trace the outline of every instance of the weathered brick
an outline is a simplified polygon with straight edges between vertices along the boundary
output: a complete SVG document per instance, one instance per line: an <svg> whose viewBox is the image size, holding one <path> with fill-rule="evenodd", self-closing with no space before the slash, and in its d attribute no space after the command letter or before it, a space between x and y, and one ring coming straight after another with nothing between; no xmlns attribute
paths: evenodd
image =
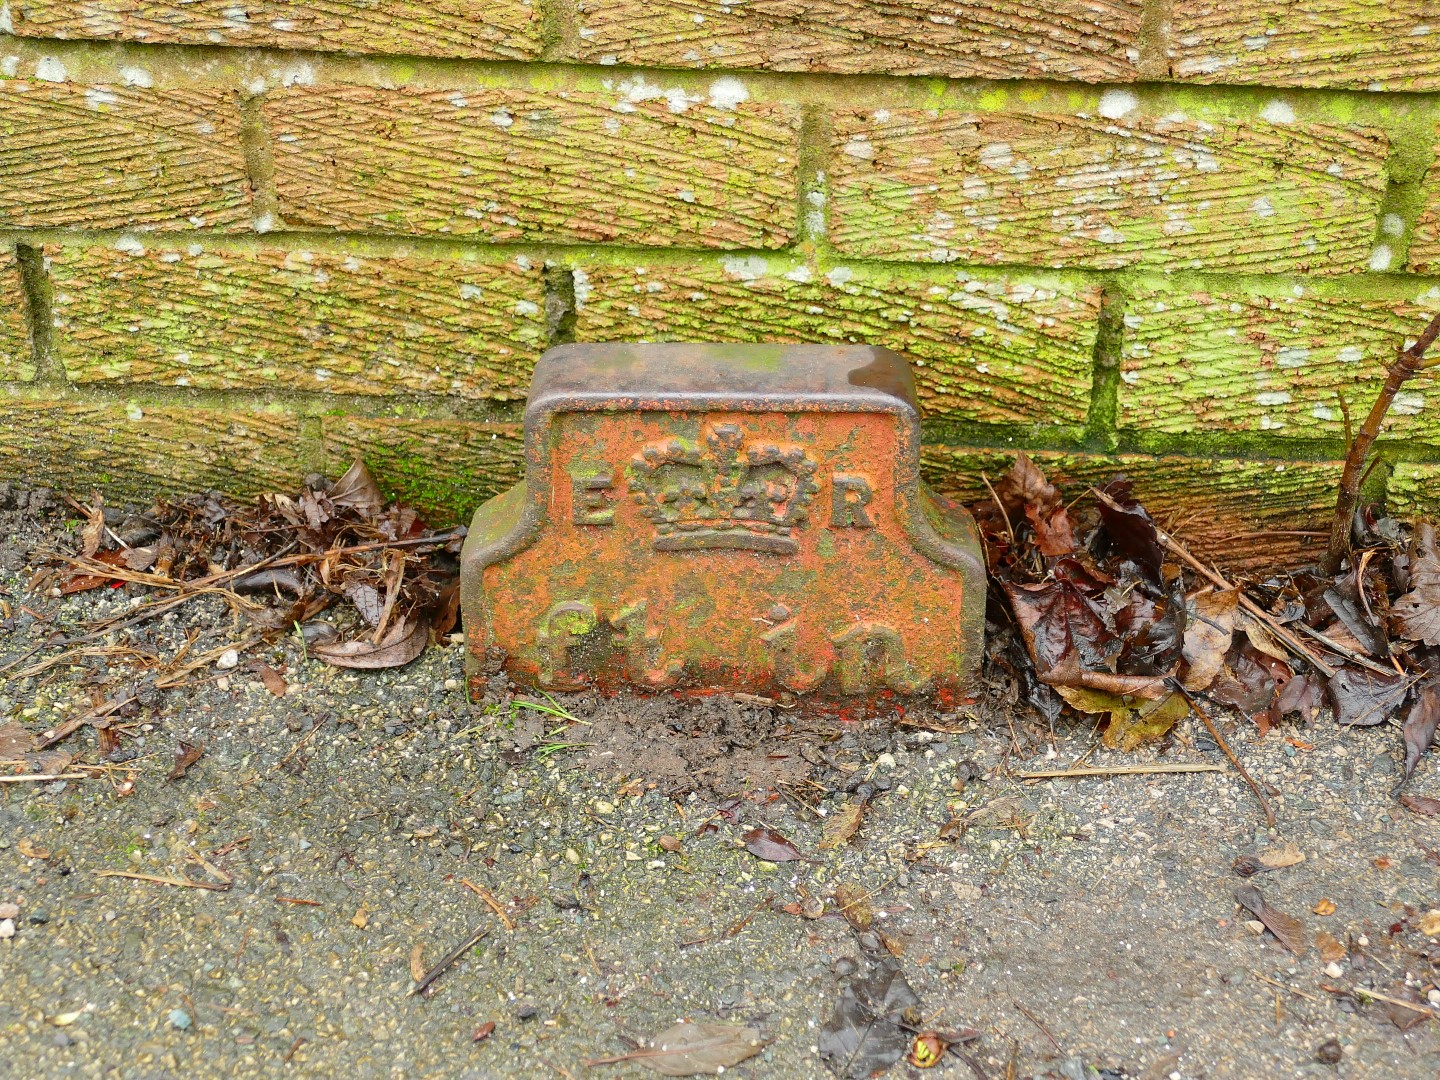
<svg viewBox="0 0 1440 1080"><path fill-rule="evenodd" d="M1422 330L1429 316L1416 304L1308 294L1260 296L1238 292L1194 293L1141 292L1127 306L1120 395L1120 427L1149 433L1266 432L1282 437L1343 437L1342 396L1356 426L1365 417L1401 340ZM1383 429L1396 436L1433 438L1440 433L1440 405L1428 378L1422 377L1400 392Z"/></svg>
<svg viewBox="0 0 1440 1080"><path fill-rule="evenodd" d="M222 389L267 388L377 394L411 391L504 399L525 397L531 365L545 345L544 298L540 270L524 260L500 264L407 257L374 257L272 249L227 252L155 247L141 253L103 248L48 248L59 353L70 378L79 383L126 381Z"/></svg>
<svg viewBox="0 0 1440 1080"><path fill-rule="evenodd" d="M742 103L725 108L661 90L637 77L609 94L546 94L500 89L436 92L379 90L361 87L297 88L265 96L264 109L275 143L276 180L282 216L289 225L391 232L472 235L495 241L617 241L640 244L775 248L788 242L793 232L798 124L796 110L784 105Z"/></svg>
<svg viewBox="0 0 1440 1080"><path fill-rule="evenodd" d="M1323 549L1341 467L1341 462L1287 462L1139 455L1091 455L1042 451L1030 455L1051 480L1071 498L1122 473L1134 482L1134 491L1152 515L1198 556L1230 570L1271 570L1313 563ZM930 445L922 453L925 476L935 488L965 503L974 503L990 498L980 476L983 471L992 481L1013 463L1013 452Z"/></svg>
<svg viewBox="0 0 1440 1080"><path fill-rule="evenodd" d="M0 400L0 478L82 493L96 487L117 499L145 501L157 495L214 489L242 495L271 490L293 490L304 474L298 421L288 414L180 408L161 408L70 402L29 402Z"/></svg>
<svg viewBox="0 0 1440 1080"><path fill-rule="evenodd" d="M920 399L930 419L1079 426L1084 423L1092 380L1091 366L1100 289L1045 281L977 281L957 273L940 280L845 267L814 275L807 267L769 269L762 257L730 258L719 264L590 267L577 271L577 340L590 341L854 342L890 347L907 355L915 365Z"/></svg>
<svg viewBox="0 0 1440 1080"><path fill-rule="evenodd" d="M1399 463L1395 465L1389 478L1387 489L1386 507L1388 512L1403 519L1424 516L1434 517L1440 513L1440 465Z"/></svg>
<svg viewBox="0 0 1440 1080"><path fill-rule="evenodd" d="M1425 90L1440 86L1440 60L1429 35L1440 28L1440 14L1431 0L1281 0L1269 3L1236 3L1231 0L1174 0L1170 17L1169 54L1172 72L1176 78L1199 82L1402 90Z"/></svg>
<svg viewBox="0 0 1440 1080"><path fill-rule="evenodd" d="M1176 118L1112 120L1086 115L982 115L930 111L845 109L835 113L835 150L831 170L831 237L839 250L884 259L1179 269L1341 272L1366 266L1386 180L1387 139L1379 130L1335 125L1254 123L1226 126ZM1122 90L1105 111L1126 112L1135 102Z"/></svg>
<svg viewBox="0 0 1440 1080"><path fill-rule="evenodd" d="M32 351L29 339L26 305L18 261L13 248L0 248L0 380L31 380L35 374Z"/></svg>
<svg viewBox="0 0 1440 1080"><path fill-rule="evenodd" d="M1410 270L1419 273L1432 274L1440 269L1440 141L1435 147L1436 159L1430 166L1424 178L1422 188L1424 202L1420 213L1417 218L1409 247L1407 260Z"/></svg>
<svg viewBox="0 0 1440 1080"><path fill-rule="evenodd" d="M249 196L240 138L240 119L232 94L208 90L153 90L119 86L89 86L0 81L0 226L171 229L234 227L249 220Z"/></svg>
<svg viewBox="0 0 1440 1080"><path fill-rule="evenodd" d="M325 468L332 476L341 472L357 457L363 457L389 498L399 498L427 515L432 524L467 523L480 503L520 481L525 470L522 425L449 420L339 416L323 419Z"/></svg>
<svg viewBox="0 0 1440 1080"><path fill-rule="evenodd" d="M1041 6L1008 0L922 0L880 5L858 0L606 0L579 0L579 58L602 63L999 78L1054 76L1101 82L1135 79L1141 4L1138 0L1051 0Z"/></svg>
<svg viewBox="0 0 1440 1080"><path fill-rule="evenodd" d="M138 0L11 0L9 7L16 36L102 39L237 46L265 46L294 49L528 60L538 56L541 46L538 11L527 0L487 0L479 4L462 0L365 0L361 2L256 0Z"/></svg>

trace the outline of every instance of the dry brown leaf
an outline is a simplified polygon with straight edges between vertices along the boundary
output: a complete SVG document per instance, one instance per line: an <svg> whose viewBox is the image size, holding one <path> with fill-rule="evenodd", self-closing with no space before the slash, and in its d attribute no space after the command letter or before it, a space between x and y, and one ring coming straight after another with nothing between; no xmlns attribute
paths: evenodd
<svg viewBox="0 0 1440 1080"><path fill-rule="evenodd" d="M313 657L333 666L369 670L404 666L422 654L428 643L428 627L420 623L413 623L408 619L400 619L379 644L360 639L331 645L314 646L310 651Z"/></svg>
<svg viewBox="0 0 1440 1080"><path fill-rule="evenodd" d="M1187 598L1187 616L1181 652L1187 666L1181 682L1185 690L1200 691L1208 687L1222 669L1232 641L1239 596L1239 589L1206 591Z"/></svg>
<svg viewBox="0 0 1440 1080"><path fill-rule="evenodd" d="M1415 813L1428 817L1440 816L1440 799L1420 795L1406 794L1400 797L1401 804Z"/></svg>
<svg viewBox="0 0 1440 1080"><path fill-rule="evenodd" d="M1312 909L1313 913L1318 916L1325 917L1332 915L1337 911L1337 905L1331 900L1327 898L1323 898L1316 903Z"/></svg>
<svg viewBox="0 0 1440 1080"><path fill-rule="evenodd" d="M870 904L868 894L857 887L842 884L836 887L833 894L833 899L837 908L854 930L862 932L870 929L873 924L875 915L873 908Z"/></svg>
<svg viewBox="0 0 1440 1080"><path fill-rule="evenodd" d="M1285 648L1277 641L1264 624L1242 608L1236 613L1236 625L1242 631L1253 648L1259 652L1282 661L1288 661L1289 655Z"/></svg>
<svg viewBox="0 0 1440 1080"><path fill-rule="evenodd" d="M362 460L357 458L350 468L332 487L329 493L330 501L337 506L347 507L368 513L377 512L383 508L385 500L377 482Z"/></svg>
<svg viewBox="0 0 1440 1080"><path fill-rule="evenodd" d="M87 516L87 521L82 530L82 547L83 555L87 558L94 558L98 552L104 535L104 523L103 503L101 496L97 493L92 507Z"/></svg>
<svg viewBox="0 0 1440 1080"><path fill-rule="evenodd" d="M853 838L861 824L868 799L852 799L827 817L822 830L822 838L818 845L819 850L824 851L837 849Z"/></svg>
<svg viewBox="0 0 1440 1080"><path fill-rule="evenodd" d="M648 1047L623 1056L621 1060L633 1061L663 1075L679 1077L706 1074L717 1075L760 1052L766 1044L758 1028L702 1022L680 1021L648 1040Z"/></svg>
<svg viewBox="0 0 1440 1080"><path fill-rule="evenodd" d="M1334 937L1325 931L1321 931L1316 934L1315 942L1323 963L1339 962L1347 956L1347 948Z"/></svg>
<svg viewBox="0 0 1440 1080"><path fill-rule="evenodd" d="M271 666L262 662L257 662L251 667L262 681L269 692L276 697L284 697L288 690L288 685L285 679Z"/></svg>
<svg viewBox="0 0 1440 1080"><path fill-rule="evenodd" d="M905 951L905 947L903 941L896 937L882 932L877 932L877 935L883 945L890 954L898 958L904 955Z"/></svg>
<svg viewBox="0 0 1440 1080"><path fill-rule="evenodd" d="M35 744L34 736L20 724L15 722L8 722L0 726L0 760L14 760L22 757L33 749Z"/></svg>
<svg viewBox="0 0 1440 1080"><path fill-rule="evenodd" d="M764 861L773 862L782 862L800 860L805 858L791 842L780 833L764 827L757 827L743 834L741 839L747 851Z"/></svg>
<svg viewBox="0 0 1440 1080"><path fill-rule="evenodd" d="M413 945L410 957L410 971L413 982L420 983L429 971L423 960L424 943L418 941Z"/></svg>
<svg viewBox="0 0 1440 1080"><path fill-rule="evenodd" d="M1390 609L1395 629L1402 636L1434 646L1440 644L1440 559L1437 555L1434 526L1428 523L1422 523L1417 533L1410 565L1410 591L1393 602Z"/></svg>
<svg viewBox="0 0 1440 1080"><path fill-rule="evenodd" d="M1269 905L1265 900L1259 889L1252 885L1247 884L1236 889L1234 893L1235 899L1264 925L1288 951L1297 956L1302 956L1308 948L1304 928L1299 920Z"/></svg>
<svg viewBox="0 0 1440 1080"><path fill-rule="evenodd" d="M48 860L52 857L52 851L36 844L28 838L20 838L16 844L17 851L24 857L43 861Z"/></svg>
<svg viewBox="0 0 1440 1080"><path fill-rule="evenodd" d="M178 744L175 754L174 763L166 781L172 782L184 777L188 771L203 755L205 748L203 743L192 744L182 740Z"/></svg>

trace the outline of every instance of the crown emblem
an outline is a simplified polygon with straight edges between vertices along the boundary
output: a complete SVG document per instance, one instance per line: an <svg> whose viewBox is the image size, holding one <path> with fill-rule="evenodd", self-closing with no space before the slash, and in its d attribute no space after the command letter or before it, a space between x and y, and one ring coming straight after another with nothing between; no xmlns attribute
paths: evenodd
<svg viewBox="0 0 1440 1080"><path fill-rule="evenodd" d="M770 444L747 444L738 424L708 424L699 443L677 438L644 446L633 458L629 467L630 489L644 516L656 525L655 551L682 551L732 549L788 554L799 551L792 530L807 520L809 504L819 489L813 478L818 465L801 447Z"/></svg>

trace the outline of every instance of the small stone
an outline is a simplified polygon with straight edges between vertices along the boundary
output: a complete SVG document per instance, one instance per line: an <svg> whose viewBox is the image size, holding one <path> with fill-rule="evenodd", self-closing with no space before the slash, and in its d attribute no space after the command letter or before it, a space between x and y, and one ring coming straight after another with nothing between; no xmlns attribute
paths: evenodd
<svg viewBox="0 0 1440 1080"><path fill-rule="evenodd" d="M228 649L220 655L216 662L216 668L223 670L228 670L236 668L239 663L239 654L237 650L233 649Z"/></svg>
<svg viewBox="0 0 1440 1080"><path fill-rule="evenodd" d="M168 1015L168 1022L175 1028L182 1031L188 1031L192 1026L193 1020L190 1014L183 1009L177 1008L171 1010Z"/></svg>
<svg viewBox="0 0 1440 1080"><path fill-rule="evenodd" d="M643 856L633 851L627 851L625 853L625 861L643 861Z"/></svg>
<svg viewBox="0 0 1440 1080"><path fill-rule="evenodd" d="M836 959L832 965L832 972L839 977L845 977L854 974L859 968L858 963L853 957L843 956Z"/></svg>
<svg viewBox="0 0 1440 1080"><path fill-rule="evenodd" d="M566 848L564 854L565 859L572 864L578 865L581 860L579 853L573 848Z"/></svg>
<svg viewBox="0 0 1440 1080"><path fill-rule="evenodd" d="M1419 928L1424 935L1432 937L1440 936L1440 909L1431 909L1422 916L1419 922Z"/></svg>
<svg viewBox="0 0 1440 1080"><path fill-rule="evenodd" d="M594 804L594 808L596 813L602 816L607 816L614 813L616 808L614 804L608 801L602 800L597 800Z"/></svg>
<svg viewBox="0 0 1440 1080"><path fill-rule="evenodd" d="M538 1009L534 1005L526 1004L518 1008L515 1015L518 1019L523 1021L533 1019L538 1013Z"/></svg>
<svg viewBox="0 0 1440 1080"><path fill-rule="evenodd" d="M0 921L0 940L12 938L15 934L15 924L13 919L7 918Z"/></svg>
<svg viewBox="0 0 1440 1080"><path fill-rule="evenodd" d="M1433 1006L1440 1006L1440 989L1431 989L1427 994L1427 1001Z"/></svg>
<svg viewBox="0 0 1440 1080"><path fill-rule="evenodd" d="M29 914L28 919L29 922L36 925L43 925L49 922L49 918L48 913L42 909L36 909Z"/></svg>
<svg viewBox="0 0 1440 1080"><path fill-rule="evenodd" d="M453 678L447 678L443 684L444 689L448 691L454 691L460 688L460 682Z"/></svg>
<svg viewBox="0 0 1440 1080"><path fill-rule="evenodd" d="M72 1045L74 1041L66 1032L57 1032L52 1038L52 1044L58 1048L66 1048Z"/></svg>
<svg viewBox="0 0 1440 1080"><path fill-rule="evenodd" d="M1344 970L1338 962L1332 961L1325 966L1324 970L1325 974L1331 978L1338 978L1342 977Z"/></svg>
<svg viewBox="0 0 1440 1080"><path fill-rule="evenodd" d="M1265 930L1264 924L1258 920L1251 920L1245 921L1244 925L1252 934L1259 935L1263 934Z"/></svg>
<svg viewBox="0 0 1440 1080"><path fill-rule="evenodd" d="M1320 1045L1317 1049L1315 1055L1317 1061L1326 1064L1337 1064L1343 1059L1343 1049L1338 1040L1331 1038Z"/></svg>
<svg viewBox="0 0 1440 1080"><path fill-rule="evenodd" d="M876 761L879 766L883 768L893 768L896 764L896 760L894 756L887 752L879 755Z"/></svg>
<svg viewBox="0 0 1440 1080"><path fill-rule="evenodd" d="M14 919L19 917L20 909L18 905L13 903L0 903L0 919Z"/></svg>

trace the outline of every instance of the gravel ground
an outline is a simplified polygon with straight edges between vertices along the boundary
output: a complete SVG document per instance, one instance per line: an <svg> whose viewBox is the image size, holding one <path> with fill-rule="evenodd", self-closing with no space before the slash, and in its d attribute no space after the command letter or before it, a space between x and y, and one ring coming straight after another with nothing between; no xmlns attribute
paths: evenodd
<svg viewBox="0 0 1440 1080"><path fill-rule="evenodd" d="M682 1018L759 1026L772 1042L731 1075L776 1078L827 1076L816 1043L842 987L892 954L922 1001L926 1027L979 1030L973 1061L987 1077L1280 1077L1434 1077L1440 1074L1440 1027L1431 1019L1403 1031L1381 1005L1323 989L1363 987L1440 1003L1440 947L1419 928L1440 898L1440 822L1404 811L1393 798L1399 738L1393 729L1286 728L1258 740L1247 723L1228 725L1237 753L1272 788L1280 825L1266 829L1254 798L1232 772L1019 782L1007 770L1065 766L1093 747L1088 724L1049 734L1000 717L963 713L843 729L724 698L695 703L564 698L576 725L514 706L498 682L486 707L471 707L460 688L460 648L435 649L400 671L350 674L303 659L289 640L249 652L229 672L206 667L180 690L154 691L153 675L114 656L78 656L27 678L15 675L54 651L15 665L0 691L3 718L42 732L128 685L138 689L128 763L90 779L0 785L0 902L20 909L0 947L0 1070L14 1076L197 1076L596 1077L653 1075L633 1062L585 1067ZM2 665L53 633L140 602L139 592L105 589L64 599L31 596L15 558L0 575ZM1305 861L1251 878L1272 905L1302 921L1309 947L1296 958L1235 903L1235 858L1293 843ZM204 602L106 641L169 658L195 630L194 656L240 636L223 607ZM1088 765L1224 761L1193 720L1161 752L1091 753ZM852 843L821 852L822 824L864 783L875 792ZM697 774L651 773L613 717L628 718ZM481 928L489 934L420 996L410 996L413 949L427 966ZM783 834L813 861L760 862L738 838L761 823ZM874 931L857 933L829 899L840 886L866 894L877 913ZM103 876L105 870L212 881L193 852L234 881L226 892ZM747 781L735 761L792 762L782 790ZM166 782L179 739L206 747L184 778ZM62 744L80 762L100 762L95 732L84 728ZM1412 790L1440 797L1440 756L1423 762ZM247 664L264 659L289 685L277 698ZM7 552L34 542L34 525L10 517ZM1314 942L1321 931L1349 948L1330 968ZM928 1075L976 1075L954 1055ZM702 773L692 748L704 744L722 759ZM1342 1047L1338 1065L1316 1059L1330 1039ZM464 882L489 892L513 930ZM888 1075L927 1075L900 1063Z"/></svg>

